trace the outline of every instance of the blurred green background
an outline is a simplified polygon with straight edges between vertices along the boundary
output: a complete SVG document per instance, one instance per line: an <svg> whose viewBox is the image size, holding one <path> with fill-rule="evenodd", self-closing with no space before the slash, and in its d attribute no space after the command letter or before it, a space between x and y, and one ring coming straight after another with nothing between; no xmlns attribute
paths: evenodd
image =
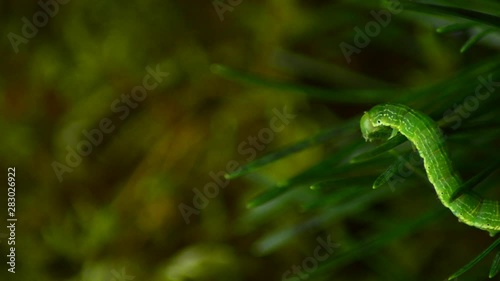
<svg viewBox="0 0 500 281"><path fill-rule="evenodd" d="M401 12L391 13L386 2L357 0L331 1L95 1L1 1L2 71L0 78L0 159L6 180L8 167L16 167L16 274L8 273L5 261L0 272L0 280L67 280L76 281L169 280L444 280L494 241L484 232L456 222L456 218L440 204L421 167L394 189L385 186L375 191L370 188L374 179L392 163L394 155L356 166L348 165L351 158L376 147L363 141L357 123L362 113L377 103L401 101L438 119L475 92L479 76L499 80L500 25L481 17L475 18L400 7ZM450 130L449 148L463 178L471 178L498 157L498 91L493 93L457 131ZM231 164L243 165L299 142L303 150L281 152L288 157L247 174L227 181L221 177ZM336 245L332 253L306 274L283 276L296 265L301 265L322 244L317 241L331 239ZM499 15L500 6L496 1L453 1L454 7ZM390 16L384 25L377 24L365 47L356 46L359 35L381 10ZM463 276L459 280L485 280L491 257ZM309 186L319 181L347 179L339 189L311 190ZM459 53L464 42L487 29L490 33L464 53ZM279 130L273 130L272 121L285 112L292 116ZM457 31L441 34L434 29L454 23L466 23ZM7 226L7 186L1 194L3 220ZM6 262L9 247L3 227L0 248ZM346 57L340 47L343 42L359 50ZM199 195L209 183L215 191L209 199ZM485 180L485 187L498 186L498 174ZM432 1L444 5L450 1Z"/></svg>

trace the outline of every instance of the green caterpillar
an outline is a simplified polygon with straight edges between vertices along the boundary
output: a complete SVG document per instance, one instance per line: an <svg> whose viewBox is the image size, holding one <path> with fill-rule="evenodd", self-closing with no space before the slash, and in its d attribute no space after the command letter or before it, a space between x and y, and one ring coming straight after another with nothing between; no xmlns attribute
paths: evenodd
<svg viewBox="0 0 500 281"><path fill-rule="evenodd" d="M444 145L444 139L437 124L428 116L404 105L394 104L384 104L375 106L363 115L360 121L361 132L366 141L370 141L381 136L387 136L387 129L392 127L393 133L390 138L398 131L414 144L424 162L424 166L429 180L433 185L442 204L451 210L454 215L463 223L489 232L491 237L500 231L500 207L498 201L482 199L479 194L472 191L467 191L455 200L451 200L452 193L464 183L454 169Z"/></svg>

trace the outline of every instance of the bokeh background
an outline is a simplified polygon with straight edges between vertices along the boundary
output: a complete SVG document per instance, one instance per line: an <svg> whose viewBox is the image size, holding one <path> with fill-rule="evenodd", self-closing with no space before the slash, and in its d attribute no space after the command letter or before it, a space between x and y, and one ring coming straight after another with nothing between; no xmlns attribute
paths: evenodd
<svg viewBox="0 0 500 281"><path fill-rule="evenodd" d="M36 1L6 1L0 3L2 73L0 77L0 161L5 181L8 167L16 167L16 274L8 273L4 261L0 272L1 280L69 280L74 281L171 280L283 280L283 274L313 255L319 239L331 239L337 246L327 259L305 275L290 275L288 280L444 280L494 241L485 232L457 223L455 217L441 206L420 168L395 189L371 190L371 182L391 163L383 160L364 166L346 168L340 178L358 178L343 189L318 192L309 188L317 179L326 180L331 166L348 163L350 158L376 146L362 141L357 122L363 111L378 103L393 101L407 103L440 119L443 113L473 93L479 76L498 75L499 32L493 32L462 54L459 49L470 38L485 29L484 21L452 33L438 34L435 28L467 20L459 17L406 10L396 14L348 61L339 46L342 42L355 46L356 26L362 29L375 18L371 12L388 11L383 1L234 1L49 1L53 14L35 31L23 26L44 8ZM449 142L460 172L468 179L498 157L497 99L494 93L479 115L480 132L473 125ZM198 192L235 161L242 165L301 141L304 149L230 181L216 177L228 185L219 188L215 195L186 216L181 206L193 207ZM102 120L109 120L114 128L72 167L66 158L88 139L84 133L100 128ZM154 68L166 73L141 101L127 103L122 97L131 93ZM295 116L278 132L273 132L266 143L251 145L251 139L264 136L278 110ZM456 6L497 15L500 5L492 1L454 1ZM459 280L485 280L492 257L488 258ZM258 193L276 190L264 204L248 209L247 205ZM294 177L313 167L320 169L297 180L297 188L280 191ZM7 226L7 186L0 194L2 220ZM5 262L8 251L6 227L2 227L0 249ZM56 162L67 167L59 178L54 169ZM498 174L487 179L485 186L498 184ZM330 132L323 140L313 137L322 132Z"/></svg>

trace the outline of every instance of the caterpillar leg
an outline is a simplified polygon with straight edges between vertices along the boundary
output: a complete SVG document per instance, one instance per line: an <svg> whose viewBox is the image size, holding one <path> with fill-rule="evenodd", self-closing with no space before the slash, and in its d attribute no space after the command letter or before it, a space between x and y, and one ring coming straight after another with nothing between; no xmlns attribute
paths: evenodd
<svg viewBox="0 0 500 281"><path fill-rule="evenodd" d="M397 129L392 129L391 135L390 135L389 139L394 137L399 133Z"/></svg>

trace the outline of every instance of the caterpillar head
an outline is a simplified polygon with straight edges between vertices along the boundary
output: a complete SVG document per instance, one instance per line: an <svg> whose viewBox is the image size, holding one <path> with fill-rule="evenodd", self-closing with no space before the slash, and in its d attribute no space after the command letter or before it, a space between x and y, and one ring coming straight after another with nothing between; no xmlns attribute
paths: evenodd
<svg viewBox="0 0 500 281"><path fill-rule="evenodd" d="M393 131L390 127L383 125L383 122L379 119L372 118L372 116L370 116L370 112L365 112L360 121L360 127L363 137L367 141L380 140L384 140L389 139L392 135Z"/></svg>

